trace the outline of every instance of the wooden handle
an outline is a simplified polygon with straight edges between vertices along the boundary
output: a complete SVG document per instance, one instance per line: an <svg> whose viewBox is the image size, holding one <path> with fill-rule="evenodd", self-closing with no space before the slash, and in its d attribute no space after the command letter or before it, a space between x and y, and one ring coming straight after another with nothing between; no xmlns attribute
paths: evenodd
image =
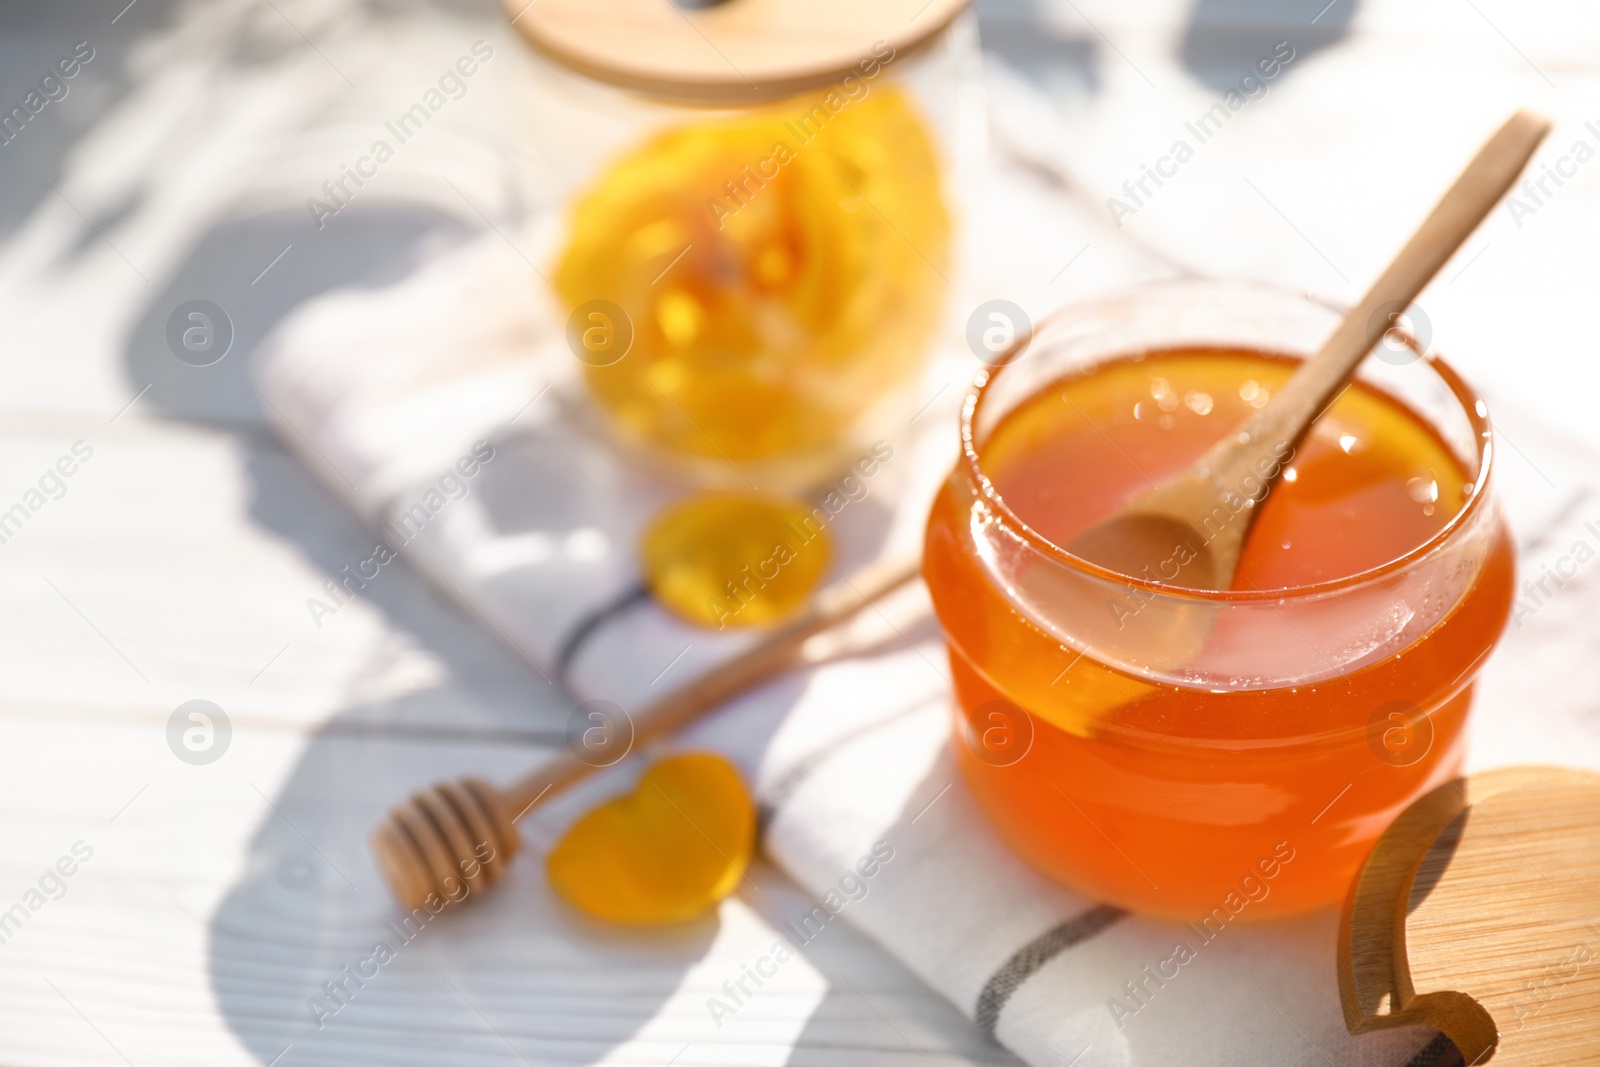
<svg viewBox="0 0 1600 1067"><path fill-rule="evenodd" d="M801 615L765 635L757 644L630 716L634 746L642 746L680 729L731 698L771 678L793 665L802 645L813 636L845 621L864 608L920 575L920 560L902 558L876 564L820 592ZM499 792L512 818L519 818L528 808L598 769L569 750Z"/></svg>
<svg viewBox="0 0 1600 1067"><path fill-rule="evenodd" d="M1511 187L1550 128L1549 120L1520 109L1488 140L1399 253L1318 352L1281 388L1268 404L1241 425L1240 434L1219 445L1206 464L1217 482L1233 483L1259 460L1294 444L1344 387L1359 363Z"/></svg>

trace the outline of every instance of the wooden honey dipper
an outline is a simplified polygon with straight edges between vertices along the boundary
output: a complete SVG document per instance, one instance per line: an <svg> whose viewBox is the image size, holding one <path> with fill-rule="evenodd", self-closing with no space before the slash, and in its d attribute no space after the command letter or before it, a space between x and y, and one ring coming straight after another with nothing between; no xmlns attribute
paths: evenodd
<svg viewBox="0 0 1600 1067"><path fill-rule="evenodd" d="M392 810L370 839L381 870L397 901L407 910L427 906L430 899L460 901L498 881L521 844L514 822L539 802L617 759L591 763L571 748L503 789L475 778L442 782L416 793ZM867 606L914 579L921 572L919 559L897 559L872 566L822 591L799 617L765 635L750 649L711 670L630 716L633 745L645 745L676 731L735 696L793 666L806 640L846 621Z"/></svg>

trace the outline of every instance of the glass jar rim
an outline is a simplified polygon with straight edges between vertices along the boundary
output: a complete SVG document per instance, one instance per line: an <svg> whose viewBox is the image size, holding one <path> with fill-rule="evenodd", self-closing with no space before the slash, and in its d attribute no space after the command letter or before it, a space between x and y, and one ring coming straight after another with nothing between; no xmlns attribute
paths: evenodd
<svg viewBox="0 0 1600 1067"><path fill-rule="evenodd" d="M974 427L993 382L1008 368L1021 361L1037 339L1063 320L1155 290L1196 283L1220 290L1252 291L1287 297L1324 308L1342 317L1348 306L1310 293L1262 282L1221 279L1186 278L1157 280L1125 287L1058 309L1030 331L1020 334L995 365L980 372L969 387L960 411L961 467L980 499L1034 551L1079 573L1128 588L1145 590L1157 597L1216 604L1237 604L1310 599L1360 587L1416 564L1447 544L1485 506L1493 463L1493 429L1484 402L1449 363L1402 330L1401 336L1418 357L1440 376L1472 426L1479 468L1466 499L1453 517L1425 541L1390 561L1346 576L1309 584L1272 589L1203 590L1173 585L1121 573L1074 555L1030 526L1010 508L984 470Z"/></svg>

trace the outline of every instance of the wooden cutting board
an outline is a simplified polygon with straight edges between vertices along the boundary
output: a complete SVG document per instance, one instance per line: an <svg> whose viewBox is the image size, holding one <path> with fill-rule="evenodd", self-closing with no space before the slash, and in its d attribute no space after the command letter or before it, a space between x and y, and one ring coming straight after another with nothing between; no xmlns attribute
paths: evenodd
<svg viewBox="0 0 1600 1067"><path fill-rule="evenodd" d="M1352 1034L1403 1025L1433 1025L1455 1042L1466 1063L1514 1067L1568 1067L1600 1063L1600 775L1552 767L1512 767L1449 783L1418 799L1381 835L1345 905L1340 934L1339 983L1346 1023Z"/></svg>

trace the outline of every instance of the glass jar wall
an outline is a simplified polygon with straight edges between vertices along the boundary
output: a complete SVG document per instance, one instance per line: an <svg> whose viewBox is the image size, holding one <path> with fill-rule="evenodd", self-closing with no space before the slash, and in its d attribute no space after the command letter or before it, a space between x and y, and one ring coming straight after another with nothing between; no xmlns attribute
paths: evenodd
<svg viewBox="0 0 1600 1067"><path fill-rule="evenodd" d="M969 118L977 42L959 2L936 2L917 24L886 11L852 15L834 33L795 37L793 4L763 0L732 0L707 11L670 9L667 21L635 27L598 43L581 22L564 23L559 4L530 7L517 22L528 38L522 124L540 202L555 205L560 222L541 270L568 325L567 340L590 398L617 437L697 483L796 489L827 475L902 405L939 328L958 253L961 195L974 138ZM659 18L664 0L620 3ZM641 52L629 47L650 36L668 38ZM762 35L779 35L789 48L761 44Z"/></svg>

